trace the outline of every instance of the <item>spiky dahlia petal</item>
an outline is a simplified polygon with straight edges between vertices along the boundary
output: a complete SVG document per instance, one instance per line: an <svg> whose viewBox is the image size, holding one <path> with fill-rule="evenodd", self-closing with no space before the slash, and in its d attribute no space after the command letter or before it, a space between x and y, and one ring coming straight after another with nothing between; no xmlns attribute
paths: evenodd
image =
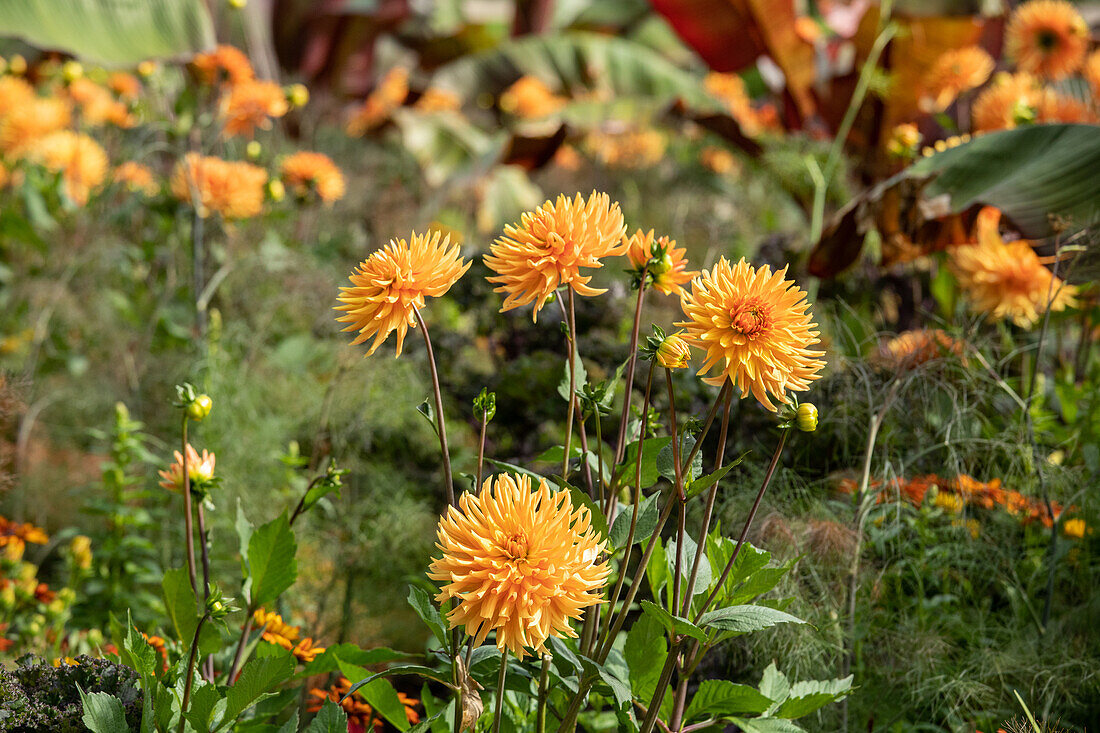
<svg viewBox="0 0 1100 733"><path fill-rule="evenodd" d="M483 261L496 275L487 278L489 282L498 284L494 291L507 294L501 312L535 302L534 318L554 290L564 284L582 296L601 295L605 290L589 287L591 276L581 274L581 268L602 268L601 257L623 255L628 246L621 240L626 228L619 205L611 202L607 194L593 192L586 201L579 193L572 200L561 194L555 201L548 201L534 211L524 213L519 224L505 225L503 236L491 245L491 253Z"/></svg>
<svg viewBox="0 0 1100 733"><path fill-rule="evenodd" d="M604 552L586 508L573 509L568 491L551 491L544 479L534 490L529 477L503 474L486 480L479 494L463 494L457 507L449 507L436 532L442 556L432 562L428 577L444 583L436 601L457 600L457 606L447 615L452 627L463 626L479 645L494 631L499 650L507 649L522 659L529 649L539 651L549 637L576 637L568 621L579 617L584 608L601 602L600 593L611 568L598 557Z"/></svg>
<svg viewBox="0 0 1100 733"><path fill-rule="evenodd" d="M349 324L344 330L359 332L351 344L356 345L375 338L366 355L372 354L393 331L397 334L396 354L400 355L408 328L417 326L413 309L425 306L425 297L440 297L469 269L471 263L462 261L459 244L451 245L450 240L436 231L425 234L412 233L409 240L397 239L373 253L357 267L350 277L352 286L341 288L340 305L336 309L345 312L336 320Z"/></svg>
<svg viewBox="0 0 1100 733"><path fill-rule="evenodd" d="M1008 55L1015 60L1020 70L1054 80L1065 78L1081 67L1087 50L1089 41L1087 24L1075 7L1064 0L1031 0L1019 6L1013 13L1005 30L1005 39Z"/></svg>
<svg viewBox="0 0 1100 733"><path fill-rule="evenodd" d="M777 410L771 399L784 403L789 402L786 391L805 391L824 366L824 352L809 348L819 341L804 292L786 278L786 268L773 273L770 267L753 268L743 259L733 266L723 256L714 267L693 279L690 292L681 293L681 304L687 320L675 324L685 330L684 339L706 353L699 375L716 370L705 382L718 386L729 380L740 389L742 397L752 394L766 409Z"/></svg>

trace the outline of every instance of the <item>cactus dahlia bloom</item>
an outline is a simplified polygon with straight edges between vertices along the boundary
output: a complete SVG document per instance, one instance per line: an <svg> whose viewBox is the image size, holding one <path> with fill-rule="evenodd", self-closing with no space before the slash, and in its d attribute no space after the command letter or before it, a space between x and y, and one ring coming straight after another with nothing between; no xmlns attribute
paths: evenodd
<svg viewBox="0 0 1100 733"><path fill-rule="evenodd" d="M1006 28L1005 37L1008 55L1015 60L1019 70L1054 80L1065 78L1080 68L1085 58L1089 42L1088 26L1076 8L1070 3L1063 0L1030 0L1017 8L1013 13Z"/></svg>
<svg viewBox="0 0 1100 733"><path fill-rule="evenodd" d="M503 474L485 481L480 494L465 493L440 521L437 533L441 557L433 561L427 577L445 583L435 600L456 599L458 605L447 615L452 627L464 626L478 646L495 630L497 648L510 651L522 660L528 649L540 651L548 637L577 637L568 620L579 617L584 608L601 602L600 591L610 571L609 564L597 560L605 548L590 523L591 518L586 508L573 509L567 490L552 492L544 479L532 490L530 477Z"/></svg>
<svg viewBox="0 0 1100 733"><path fill-rule="evenodd" d="M408 328L417 326L413 308L423 308L426 298L443 296L467 270L471 264L462 260L459 244L451 245L450 239L436 231L423 235L412 233L409 241L398 239L371 254L350 276L351 286L342 288L338 299L342 304L335 309L346 312L336 320L349 324L344 330L359 332L352 344L357 345L373 337L373 342L366 355L373 354L393 330L397 332L396 355L400 355Z"/></svg>
<svg viewBox="0 0 1100 733"><path fill-rule="evenodd" d="M1006 243L999 233L1000 211L987 206L979 213L977 225L977 243L955 247L950 250L950 266L974 309L989 314L994 320L1010 319L1018 326L1026 328L1035 324L1046 310L1059 311L1075 306L1076 288L1055 277L1042 263L1028 242L1021 240Z"/></svg>
<svg viewBox="0 0 1100 733"><path fill-rule="evenodd" d="M33 144L29 155L49 170L61 174L68 195L77 203L82 205L86 203L92 190L102 184L106 178L108 167L108 158L102 147L92 138L85 134L64 130L51 133Z"/></svg>
<svg viewBox="0 0 1100 733"><path fill-rule="evenodd" d="M142 194L148 197L156 195L159 190L159 185L151 169L144 165L133 161L125 161L115 168L112 178L114 182L121 184L129 191Z"/></svg>
<svg viewBox="0 0 1100 733"><path fill-rule="evenodd" d="M261 167L238 161L232 162L191 152L176 164L170 182L171 192L178 200L196 205L200 216L207 217L212 212L217 212L227 219L249 218L260 213L263 206L267 171Z"/></svg>
<svg viewBox="0 0 1100 733"><path fill-rule="evenodd" d="M0 119L0 151L13 158L21 157L31 150L36 142L51 133L65 129L71 124L72 112L68 100L60 98L35 98L4 111Z"/></svg>
<svg viewBox="0 0 1100 733"><path fill-rule="evenodd" d="M189 443L186 447L187 455L187 471L193 491L213 480L215 468L215 455L203 449L201 457ZM183 457L179 451L174 451L175 462L165 470L158 472L162 480L159 485L171 491L180 492L183 487Z"/></svg>
<svg viewBox="0 0 1100 733"><path fill-rule="evenodd" d="M975 101L972 111L972 126L975 132L987 132L1002 129L1012 129L1022 123L1034 121L1042 95L1042 89L1035 78L1026 73L1010 74L1006 72L1001 72L994 76L993 82L981 92Z"/></svg>
<svg viewBox="0 0 1100 733"><path fill-rule="evenodd" d="M990 76L995 66L994 60L988 53L978 46L970 46L945 52L928 71L922 81L922 106L928 111L943 111L961 94L982 85Z"/></svg>
<svg viewBox="0 0 1100 733"><path fill-rule="evenodd" d="M626 239L628 247L626 254L635 272L640 273L650 263L646 270L649 281L655 289L666 295L682 293L682 285L700 273L697 271L688 271L684 248L676 248L676 241L663 236L654 240L654 231L643 232L639 230Z"/></svg>
<svg viewBox="0 0 1100 733"><path fill-rule="evenodd" d="M242 135L251 136L256 129L271 129L271 119L284 116L289 108L285 93L278 84L268 81L247 80L233 85L222 100L222 111L224 118L224 132L227 136Z"/></svg>
<svg viewBox="0 0 1100 733"><path fill-rule="evenodd" d="M685 329L684 339L707 353L699 375L718 370L703 381L720 387L727 379L739 388L743 399L750 393L772 412L778 409L771 399L788 404L787 390L805 391L825 365L824 352L811 349L819 340L804 292L791 281L784 279L786 268L773 274L770 267L753 268L743 259L733 266L723 256L716 265L693 280L690 293L681 294L681 304L687 320L674 324Z"/></svg>
<svg viewBox="0 0 1100 733"><path fill-rule="evenodd" d="M498 284L494 291L507 293L501 313L535 301L534 319L552 293L561 285L567 285L580 295L591 296L602 294L606 290L589 287L591 276L581 275L580 268L602 268L601 257L625 255L629 245L622 238L626 228L619 205L610 201L608 195L593 192L586 202L579 193L572 199L562 195L555 201L548 201L534 211L523 213L520 224L505 225L504 235L491 245L491 253L483 261L496 275L487 278L489 282Z"/></svg>
<svg viewBox="0 0 1100 733"><path fill-rule="evenodd" d="M322 201L329 205L343 197L346 190L345 180L341 171L328 156L318 152L301 151L288 156L281 164L281 176L287 187L298 196L305 197L313 190Z"/></svg>

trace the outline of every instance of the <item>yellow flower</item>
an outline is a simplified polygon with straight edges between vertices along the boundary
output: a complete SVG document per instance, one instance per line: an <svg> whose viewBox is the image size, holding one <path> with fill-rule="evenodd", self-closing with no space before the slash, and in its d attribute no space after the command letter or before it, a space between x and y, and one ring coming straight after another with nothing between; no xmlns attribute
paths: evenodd
<svg viewBox="0 0 1100 733"><path fill-rule="evenodd" d="M682 293L682 286L700 273L696 271L688 271L684 248L676 248L676 241L663 236L655 240L653 229L647 232L637 231L625 240L628 246L626 254L636 274L640 274L648 262L647 275L647 282L660 292L666 295Z"/></svg>
<svg viewBox="0 0 1100 733"><path fill-rule="evenodd" d="M1063 0L1030 0L1017 8L1012 14L1005 31L1005 42L1008 55L1015 60L1019 70L1054 80L1064 79L1082 66L1088 46L1088 27L1081 15L1072 4Z"/></svg>
<svg viewBox="0 0 1100 733"><path fill-rule="evenodd" d="M299 196L304 198L313 190L323 202L330 204L344 196L346 188L343 174L328 156L315 152L301 151L288 156L281 164L281 176L285 184Z"/></svg>
<svg viewBox="0 0 1100 733"><path fill-rule="evenodd" d="M102 184L106 177L108 166L107 155L101 146L93 139L86 134L63 130L49 134L35 144L31 157L50 171L61 174L68 194L75 202L82 205L86 203L92 189Z"/></svg>
<svg viewBox="0 0 1100 733"><path fill-rule="evenodd" d="M222 111L224 118L224 132L227 136L242 135L252 135L256 128L271 129L271 119L284 116L289 108L285 93L281 87L273 82L265 81L247 80L233 85L222 100Z"/></svg>
<svg viewBox="0 0 1100 733"><path fill-rule="evenodd" d="M948 51L940 56L924 76L921 82L922 92L921 108L927 112L939 112L945 110L960 94L980 86L990 77L995 65L993 58L979 46L969 46Z"/></svg>
<svg viewBox="0 0 1100 733"><path fill-rule="evenodd" d="M545 83L533 76L523 76L502 93L499 100L499 106L503 111L521 118L528 119L545 117L555 113L563 107L567 100L553 93Z"/></svg>
<svg viewBox="0 0 1100 733"><path fill-rule="evenodd" d="M237 48L226 45L219 45L214 51L196 55L191 62L192 69L203 83L210 84L225 82L232 84L237 84L254 78L254 72L247 56ZM141 65L138 72L141 73Z"/></svg>
<svg viewBox="0 0 1100 733"><path fill-rule="evenodd" d="M91 566L93 557L91 549L91 540L87 536L81 535L77 535L71 540L69 549L75 565L81 569L88 570Z"/></svg>
<svg viewBox="0 0 1100 733"><path fill-rule="evenodd" d="M260 608L255 611L253 618L255 626L263 630L262 639L270 643L291 651L299 638L300 632L299 627L286 624L278 613Z"/></svg>
<svg viewBox="0 0 1100 733"><path fill-rule="evenodd" d="M1042 90L1034 77L1026 73L1009 74L1001 71L995 76L993 82L976 98L972 112L972 125L975 132L983 132L1014 128L1022 123L1034 121L1041 98Z"/></svg>
<svg viewBox="0 0 1100 733"><path fill-rule="evenodd" d="M21 106L31 102L36 96L34 89L25 79L15 76L5 75L0 77L0 117Z"/></svg>
<svg viewBox="0 0 1100 733"><path fill-rule="evenodd" d="M387 121L394 110L401 106L408 95L408 83L409 71L402 67L395 67L386 73L358 110L353 113L346 126L347 135L360 136L380 126Z"/></svg>
<svg viewBox="0 0 1100 733"><path fill-rule="evenodd" d="M805 391L824 366L824 352L809 348L820 341L804 293L793 281L785 280L786 268L773 274L770 267L753 268L743 259L733 266L723 256L716 265L693 280L690 293L681 294L681 303L687 320L675 325L685 328L688 342L705 351L707 356L699 372L701 376L714 369L719 370L703 381L719 387L728 379L740 389L743 399L751 392L768 410L777 411L771 397L782 403L790 402L786 391Z"/></svg>
<svg viewBox="0 0 1100 733"><path fill-rule="evenodd" d="M1049 306L1052 312L1075 306L1076 287L1064 283L1044 267L1028 242L1021 240L1005 243L999 232L1000 211L991 207L987 207L979 213L977 225L977 243L961 245L950 249L950 266L974 309L998 320L1009 318L1018 326L1027 327L1034 325Z"/></svg>
<svg viewBox="0 0 1100 733"><path fill-rule="evenodd" d="M657 361L660 366L670 369L686 368L690 360L690 349L686 341L678 333L667 336L659 345L656 352Z"/></svg>
<svg viewBox="0 0 1100 733"><path fill-rule="evenodd" d="M133 161L126 161L115 168L112 180L125 186L129 191L142 194L148 197L156 195L159 190L159 186L152 171L148 167Z"/></svg>
<svg viewBox="0 0 1100 733"><path fill-rule="evenodd" d="M199 490L206 484L213 480L215 468L215 454L203 450L201 457L189 443L186 447L187 455L187 472L190 479L190 484L193 491ZM174 452L175 461L167 469L158 472L162 480L159 485L171 491L180 492L184 486L183 473L183 457L179 451Z"/></svg>
<svg viewBox="0 0 1100 733"><path fill-rule="evenodd" d="M501 313L535 301L534 318L550 296L560 285L567 285L580 295L591 296L602 294L606 290L589 287L591 276L581 275L580 268L602 268L601 257L624 255L628 244L621 240L626 228L619 205L611 202L607 195L593 192L586 201L578 193L573 200L561 195L554 202L548 201L533 212L523 213L520 224L505 225L503 236L490 245L491 254L484 258L485 265L497 275L486 278L497 285L495 292L507 293Z"/></svg>
<svg viewBox="0 0 1100 733"><path fill-rule="evenodd" d="M301 108L307 105L309 101L310 95L308 87L301 83L294 83L285 90L288 101L294 108Z"/></svg>
<svg viewBox="0 0 1100 733"><path fill-rule="evenodd" d="M267 173L263 168L243 162L228 162L215 157L202 156L197 153L188 153L176 166L171 177L170 188L173 195L184 203L197 204L199 215L205 217L216 211L228 219L247 218L259 214L262 210Z"/></svg>
<svg viewBox="0 0 1100 733"><path fill-rule="evenodd" d="M500 475L486 480L479 495L463 494L457 507L452 506L440 520L437 535L442 556L432 562L428 578L445 583L435 599L441 603L454 598L458 605L447 615L452 627L464 626L478 646L495 630L497 647L522 659L529 649L539 652L549 637L577 637L568 620L578 618L584 608L602 602L599 595L611 568L599 559L605 548L591 524L590 512L584 507L574 510L567 491L552 492L544 480L533 490L529 476Z"/></svg>
<svg viewBox="0 0 1100 733"><path fill-rule="evenodd" d="M470 266L469 262L463 262L459 245L450 245L450 240L437 231L422 235L412 233L409 240L397 239L373 253L357 267L350 277L352 287L342 287L337 310L346 312L336 320L350 324L343 330L359 332L352 344L357 345L373 337L374 341L366 355L373 354L393 330L397 332L396 354L400 356L407 328L417 326L413 308L423 308L426 297L439 297L445 294Z"/></svg>
<svg viewBox="0 0 1100 733"><path fill-rule="evenodd" d="M917 126L911 123L904 123L894 127L887 142L887 150L893 157L907 159L913 157L916 147L920 144L922 137Z"/></svg>
<svg viewBox="0 0 1100 733"><path fill-rule="evenodd" d="M960 495L945 491L939 491L936 495L933 503L947 512L957 514L962 512L965 506L965 500Z"/></svg>
<svg viewBox="0 0 1100 733"><path fill-rule="evenodd" d="M19 158L26 154L39 140L52 133L68 127L71 122L71 107L67 100L59 98L39 98L35 97L24 102L13 108L6 111L0 119L0 148L8 157Z"/></svg>
<svg viewBox="0 0 1100 733"><path fill-rule="evenodd" d="M1080 539L1083 538L1086 530L1086 525L1085 520L1078 518L1065 520L1062 527L1064 536Z"/></svg>

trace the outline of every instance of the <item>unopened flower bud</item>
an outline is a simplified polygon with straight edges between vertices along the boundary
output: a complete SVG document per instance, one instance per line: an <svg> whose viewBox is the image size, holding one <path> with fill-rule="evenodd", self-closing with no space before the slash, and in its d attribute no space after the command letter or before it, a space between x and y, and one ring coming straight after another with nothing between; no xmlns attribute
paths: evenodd
<svg viewBox="0 0 1100 733"><path fill-rule="evenodd" d="M817 429L819 416L818 410L814 404L810 403L803 403L798 406L795 418L795 423L798 428L805 432L813 432Z"/></svg>
<svg viewBox="0 0 1100 733"><path fill-rule="evenodd" d="M679 334L672 334L661 341L656 352L656 358L659 365L668 369L686 368L690 360L690 351L687 343Z"/></svg>
<svg viewBox="0 0 1100 733"><path fill-rule="evenodd" d="M260 142L252 139L246 146L246 154L249 159L254 160L258 159L262 152L262 146Z"/></svg>
<svg viewBox="0 0 1100 733"><path fill-rule="evenodd" d="M247 4L247 0L228 0L228 4L235 9L241 9L245 8Z"/></svg>
<svg viewBox="0 0 1100 733"><path fill-rule="evenodd" d="M671 255L666 251L658 258L656 257L651 260L648 266L648 270L653 276L661 275L670 271L673 267L673 261Z"/></svg>
<svg viewBox="0 0 1100 733"><path fill-rule="evenodd" d="M82 77L84 74L83 66L78 62L74 60L71 60L64 63L62 67L62 74L65 80L70 82Z"/></svg>
<svg viewBox="0 0 1100 733"><path fill-rule="evenodd" d="M152 76L155 72L157 68L156 62L150 60L146 60L138 64L136 68L138 74L141 76L146 78Z"/></svg>
<svg viewBox="0 0 1100 733"><path fill-rule="evenodd" d="M212 400L207 394L200 394L186 407L188 417L192 420L198 422L203 420L210 412L212 408Z"/></svg>
<svg viewBox="0 0 1100 733"><path fill-rule="evenodd" d="M303 83L296 83L289 86L286 91L288 101L294 107L303 107L309 102L310 96L308 88Z"/></svg>
<svg viewBox="0 0 1100 733"><path fill-rule="evenodd" d="M270 199L276 202L280 202L285 198L286 192L284 184L279 179L274 179L269 182L267 187Z"/></svg>

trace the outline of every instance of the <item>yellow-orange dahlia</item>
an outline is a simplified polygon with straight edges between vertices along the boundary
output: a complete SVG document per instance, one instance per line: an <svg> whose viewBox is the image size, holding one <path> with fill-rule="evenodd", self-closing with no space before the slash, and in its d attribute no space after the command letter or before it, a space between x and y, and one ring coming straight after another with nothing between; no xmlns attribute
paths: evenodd
<svg viewBox="0 0 1100 733"><path fill-rule="evenodd" d="M129 128L135 124L135 120L124 103L116 99L111 91L85 77L79 77L70 83L67 90L69 96L79 108L81 122L92 127L109 123L122 128Z"/></svg>
<svg viewBox="0 0 1100 733"><path fill-rule="evenodd" d="M341 287L340 304L336 309L345 312L336 319L349 325L342 330L359 332L351 345L356 345L375 338L366 355L372 354L394 330L397 334L396 356L401 354L408 327L417 327L414 309L423 308L426 297L439 297L445 294L470 267L470 263L462 260L459 244L451 245L450 239L435 231L423 235L412 233L409 240L396 239L364 260L350 276L351 287Z"/></svg>
<svg viewBox="0 0 1100 733"><path fill-rule="evenodd" d="M634 271L639 275L646 266L647 282L664 295L679 294L682 290L682 286L700 272L687 270L686 249L676 247L676 241L665 236L655 239L653 229L646 232L639 230L625 240L628 246L626 254Z"/></svg>
<svg viewBox="0 0 1100 733"><path fill-rule="evenodd" d="M360 136L380 126L389 119L394 110L401 106L408 95L408 84L409 70L403 67L394 67L385 74L363 103L351 116L346 127L347 135Z"/></svg>
<svg viewBox="0 0 1100 733"><path fill-rule="evenodd" d="M288 156L281 164L281 178L291 191L304 198L314 191L322 201L330 204L344 196L346 188L344 176L340 170L329 157L321 153L305 151L301 151Z"/></svg>
<svg viewBox="0 0 1100 733"><path fill-rule="evenodd" d="M923 77L921 85L922 107L927 112L940 112L947 108L960 94L980 86L990 77L995 65L993 58L984 50L976 45L951 50L941 55Z"/></svg>
<svg viewBox="0 0 1100 733"><path fill-rule="evenodd" d="M1072 96L1059 93L1050 88L1044 89L1037 108L1036 118L1039 123L1062 123L1085 124L1095 122L1096 117L1086 103Z"/></svg>
<svg viewBox="0 0 1100 733"><path fill-rule="evenodd" d="M437 537L442 556L434 560L427 577L444 583L435 600L441 603L454 598L458 603L447 616L452 627L464 626L478 646L495 630L497 647L522 659L529 649L539 652L549 637L576 637L568 621L579 617L584 608L601 602L600 591L610 572L608 563L599 559L605 548L592 525L588 508L573 509L568 491L552 492L544 479L532 490L530 477L503 474L485 481L479 494L464 493L439 521Z"/></svg>
<svg viewBox="0 0 1100 733"><path fill-rule="evenodd" d="M1084 67L1083 73L1085 78L1088 83L1094 99L1100 100L1100 49L1097 49L1088 55Z"/></svg>
<svg viewBox="0 0 1100 733"><path fill-rule="evenodd" d="M1078 518L1064 520L1062 528L1064 536L1079 539L1083 538L1087 529L1085 520Z"/></svg>
<svg viewBox="0 0 1100 733"><path fill-rule="evenodd" d="M86 203L91 191L102 184L106 177L108 166L108 158L102 147L93 139L87 135L66 130L61 130L47 135L34 144L31 157L50 171L61 174L67 193L72 200L81 205Z"/></svg>
<svg viewBox="0 0 1100 733"><path fill-rule="evenodd" d="M882 345L882 354L885 362L894 367L904 369L914 367L949 354L962 357L964 344L954 339L941 329L919 329L902 332Z"/></svg>
<svg viewBox="0 0 1100 733"><path fill-rule="evenodd" d="M977 243L958 246L950 249L950 266L973 308L996 319L1011 319L1017 326L1028 327L1035 324L1046 310L1059 311L1075 306L1076 288L1056 277L1043 265L1028 242L1021 240L1006 243L999 232L1000 210L987 206L979 213L977 225Z"/></svg>
<svg viewBox="0 0 1100 733"><path fill-rule="evenodd" d="M1074 5L1064 0L1029 0L1014 11L1006 27L1005 39L1008 55L1015 60L1019 70L1054 80L1065 78L1080 68L1084 60L1088 44L1088 26Z"/></svg>
<svg viewBox="0 0 1100 733"><path fill-rule="evenodd" d="M33 87L23 78L9 75L0 76L0 118L12 110L30 102L36 95Z"/></svg>
<svg viewBox="0 0 1100 733"><path fill-rule="evenodd" d="M125 186L127 190L136 193L141 193L147 197L154 196L159 190L159 185L152 171L145 165L132 161L126 161L116 167L113 173L113 181Z"/></svg>
<svg viewBox="0 0 1100 733"><path fill-rule="evenodd" d="M200 456L189 443L186 447L187 455L187 471L192 491L200 491L205 484L209 484L214 479L215 463L215 454L204 449ZM159 485L171 491L180 492L184 486L183 471L183 457L179 451L174 452L175 461L167 469L158 472L162 480Z"/></svg>
<svg viewBox="0 0 1100 733"><path fill-rule="evenodd" d="M295 644L299 640L300 628L285 623L281 615L273 611L267 611L261 608L256 610L253 616L254 626L262 630L262 639L267 642L281 647L289 651L293 649Z"/></svg>
<svg viewBox="0 0 1100 733"><path fill-rule="evenodd" d="M498 284L494 292L507 293L501 313L535 301L534 318L550 296L560 285L567 285L580 295L591 296L602 294L606 290L589 287L591 276L581 275L580 268L602 268L601 257L624 255L628 246L622 236L626 230L619 204L611 202L608 195L593 192L586 201L579 193L572 200L561 194L555 201L548 201L534 211L524 213L519 224L505 225L504 232L490 247L491 254L484 258L485 265L498 274L487 278L489 282Z"/></svg>
<svg viewBox="0 0 1100 733"><path fill-rule="evenodd" d="M230 84L235 84L254 79L254 72L248 57L241 51L233 46L225 45L218 45L214 51L196 55L191 62L192 68L202 83L211 84L226 82Z"/></svg>
<svg viewBox="0 0 1100 733"><path fill-rule="evenodd" d="M68 127L71 122L71 107L67 100L59 98L39 98L35 97L10 110L0 118L0 148L6 155L17 158L26 154L37 141L54 132Z"/></svg>
<svg viewBox="0 0 1100 733"><path fill-rule="evenodd" d="M1034 77L1026 73L1010 74L1006 72L996 74L993 82L976 98L972 111L972 125L975 132L987 132L997 130L1014 128L1022 123L1034 121L1042 95L1042 89Z"/></svg>
<svg viewBox="0 0 1100 733"><path fill-rule="evenodd" d="M425 112L457 111L461 108L462 102L459 96L448 90L435 87L428 87L417 100L415 104L416 109Z"/></svg>
<svg viewBox="0 0 1100 733"><path fill-rule="evenodd" d="M533 76L523 76L502 93L499 100L499 105L502 110L508 113L524 119L541 118L558 112L565 104L567 100L563 97L554 94L547 85L538 78Z"/></svg>
<svg viewBox="0 0 1100 733"><path fill-rule="evenodd" d="M593 132L586 137L586 144L589 150L605 165L613 168L638 169L651 167L659 162L663 156L667 146L667 140L661 132L652 128L637 129L618 132Z"/></svg>
<svg viewBox="0 0 1100 733"><path fill-rule="evenodd" d="M198 206L199 215L205 217L216 211L228 219L248 218L258 214L262 211L267 173L263 168L243 162L228 162L215 157L202 156L196 153L188 153L176 166L171 177L170 188L172 193L178 200Z"/></svg>
<svg viewBox="0 0 1100 733"><path fill-rule="evenodd" d="M370 705L364 702L360 692L350 693L351 683L348 679L342 677L329 689L312 688L309 693L311 698L307 703L307 711L317 713L327 700L337 703L344 711L347 716L349 733L369 733L367 726L371 725L371 730L380 733L386 726L382 717L374 713ZM404 707L407 721L413 726L421 720L415 706L420 702L398 691L397 698Z"/></svg>
<svg viewBox="0 0 1100 733"><path fill-rule="evenodd" d="M727 379L739 388L743 398L751 393L770 411L778 410L772 399L788 404L787 391L805 391L824 366L824 352L809 348L820 341L804 293L794 282L785 279L786 268L773 273L770 267L753 268L743 258L734 266L722 256L716 266L692 280L690 292L681 293L681 303L687 320L676 325L685 329L684 338L707 353L699 375L718 369L705 382L717 386L724 384Z"/></svg>
<svg viewBox="0 0 1100 733"><path fill-rule="evenodd" d="M126 72L119 71L111 73L108 79L107 85L119 98L130 101L136 100L141 92L141 85L138 79L134 76Z"/></svg>
<svg viewBox="0 0 1100 733"><path fill-rule="evenodd" d="M224 132L227 136L244 135L251 136L256 129L271 129L271 119L284 116L289 108L285 93L279 84L269 81L247 80L231 86L222 101L222 111L224 118Z"/></svg>

